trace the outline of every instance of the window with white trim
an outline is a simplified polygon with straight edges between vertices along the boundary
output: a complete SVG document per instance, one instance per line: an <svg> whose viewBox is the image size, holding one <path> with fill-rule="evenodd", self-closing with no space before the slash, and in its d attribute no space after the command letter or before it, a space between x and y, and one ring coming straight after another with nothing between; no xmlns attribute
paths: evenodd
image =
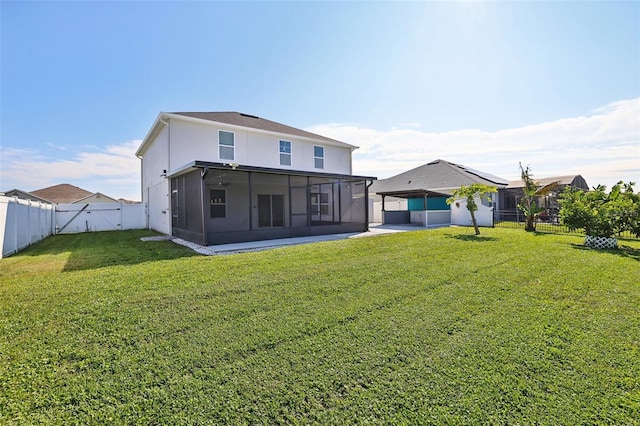
<svg viewBox="0 0 640 426"><path fill-rule="evenodd" d="M218 142L219 146L219 160L235 160L235 146L234 142L235 136L233 132L219 130L219 138Z"/></svg>
<svg viewBox="0 0 640 426"><path fill-rule="evenodd" d="M280 165L291 166L291 141L279 140L279 147Z"/></svg>
<svg viewBox="0 0 640 426"><path fill-rule="evenodd" d="M314 146L314 167L317 169L324 169L324 147L320 146Z"/></svg>

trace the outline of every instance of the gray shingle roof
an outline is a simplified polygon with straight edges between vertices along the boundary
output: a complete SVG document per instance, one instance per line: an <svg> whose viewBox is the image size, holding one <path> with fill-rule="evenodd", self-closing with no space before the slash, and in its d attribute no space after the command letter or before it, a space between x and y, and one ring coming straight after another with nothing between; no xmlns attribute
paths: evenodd
<svg viewBox="0 0 640 426"><path fill-rule="evenodd" d="M501 187L507 185L508 181L499 177L444 160L439 159L387 179L382 179L375 182L372 186L370 192L381 193L424 191L449 193L463 185L470 185L474 183L479 183Z"/></svg>
<svg viewBox="0 0 640 426"><path fill-rule="evenodd" d="M51 201L33 194L16 188L9 191L3 192L5 193L0 193L0 195L4 195L8 197L16 197L22 199L30 199L28 200L43 202L48 203L52 203Z"/></svg>
<svg viewBox="0 0 640 426"><path fill-rule="evenodd" d="M240 126L262 130L289 135L305 137L333 143L349 145L349 144L289 126L252 115L236 112L174 112L170 114L179 115L206 120L216 122Z"/></svg>

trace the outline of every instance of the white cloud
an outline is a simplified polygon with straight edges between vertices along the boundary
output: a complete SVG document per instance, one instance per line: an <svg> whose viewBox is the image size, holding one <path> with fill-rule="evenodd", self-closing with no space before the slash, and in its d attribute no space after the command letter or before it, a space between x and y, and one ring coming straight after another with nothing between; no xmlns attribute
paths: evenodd
<svg viewBox="0 0 640 426"><path fill-rule="evenodd" d="M439 158L459 163L509 179L517 179L519 175L518 163L529 164L536 177L570 174L581 174L591 186L604 184L610 187L619 180L638 182L640 190L640 98L614 102L594 111L590 115L566 118L554 121L489 132L478 129L466 129L439 133L423 131L412 128L395 128L386 131L359 127L353 124L318 124L306 130L360 146L354 153L353 161L354 173L385 178Z"/></svg>
<svg viewBox="0 0 640 426"><path fill-rule="evenodd" d="M83 188L93 192L100 192L115 198L125 198L135 200L140 200L140 160L135 156L135 152L142 141L135 140L117 145L111 145L102 150L91 150L77 153L69 160L50 160L41 153L33 150L25 150L8 147L3 147L1 153L2 160L1 181L2 190L7 190L15 188L30 191L62 183L69 183Z"/></svg>
<svg viewBox="0 0 640 426"><path fill-rule="evenodd" d="M517 179L519 175L518 162L530 165L535 177L571 174L582 174L590 185L604 184L610 187L619 180L637 182L640 191L640 98L614 102L594 111L590 115L560 119L555 121L489 132L478 129L467 129L439 133L423 131L414 123L406 123L390 130L364 128L354 124L319 124L306 130L359 146L353 157L354 173L386 178L439 158L455 162L509 179ZM44 151L0 146L0 190L21 189L29 191L61 183L70 183L95 192L101 192L113 197L140 200L140 162L134 153L142 141L134 140L129 142L108 146L104 149L88 146L64 160L50 158ZM69 154L72 148L66 147Z"/></svg>

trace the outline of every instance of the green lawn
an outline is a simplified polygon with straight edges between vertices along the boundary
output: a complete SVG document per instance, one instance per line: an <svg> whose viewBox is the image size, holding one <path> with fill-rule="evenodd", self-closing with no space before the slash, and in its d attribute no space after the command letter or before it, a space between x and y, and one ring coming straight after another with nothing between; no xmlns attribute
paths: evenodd
<svg viewBox="0 0 640 426"><path fill-rule="evenodd" d="M312 244L227 256L203 257L170 242L140 242L146 231L83 234L52 237L16 255L0 260L0 424L366 424L640 424L640 241L623 240L619 251L584 250L580 236L525 233L515 229L483 229L480 238L461 227Z"/></svg>

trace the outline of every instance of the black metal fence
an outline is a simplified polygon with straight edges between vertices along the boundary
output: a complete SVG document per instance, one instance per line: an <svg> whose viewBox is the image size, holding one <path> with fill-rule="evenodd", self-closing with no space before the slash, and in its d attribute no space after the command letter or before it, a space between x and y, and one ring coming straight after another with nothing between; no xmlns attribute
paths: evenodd
<svg viewBox="0 0 640 426"><path fill-rule="evenodd" d="M535 222L537 232L559 233L563 233L580 235L584 235L584 230L570 230L568 226L562 224L558 216L554 211L550 213L542 214ZM504 210L500 210L495 213L494 226L501 228L514 228L525 229L525 218L521 212L517 212ZM639 239L626 230L625 232L618 234L619 238Z"/></svg>

